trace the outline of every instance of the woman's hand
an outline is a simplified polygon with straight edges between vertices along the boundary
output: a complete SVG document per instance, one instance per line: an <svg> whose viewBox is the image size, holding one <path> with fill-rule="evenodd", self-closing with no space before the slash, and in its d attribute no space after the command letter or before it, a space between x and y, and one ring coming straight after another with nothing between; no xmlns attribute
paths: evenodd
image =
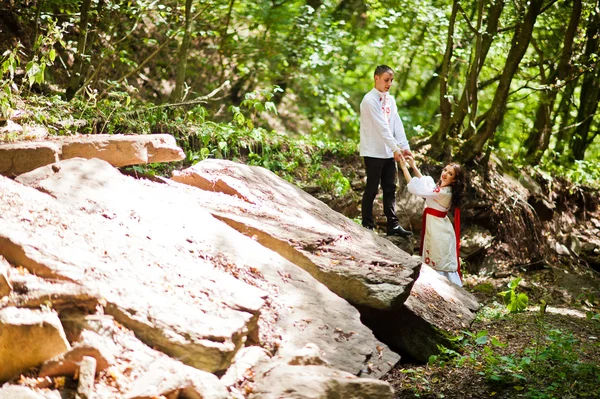
<svg viewBox="0 0 600 399"><path fill-rule="evenodd" d="M400 157L399 161L398 162L402 170L407 168L407 162L405 158L406 157Z"/></svg>
<svg viewBox="0 0 600 399"><path fill-rule="evenodd" d="M416 168L415 160L412 156L410 157L406 157L407 159L408 164L413 168Z"/></svg>

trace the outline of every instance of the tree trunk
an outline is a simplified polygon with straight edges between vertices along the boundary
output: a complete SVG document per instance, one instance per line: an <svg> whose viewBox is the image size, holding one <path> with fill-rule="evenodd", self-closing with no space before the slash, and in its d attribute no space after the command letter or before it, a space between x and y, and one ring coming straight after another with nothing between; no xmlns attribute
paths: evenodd
<svg viewBox="0 0 600 399"><path fill-rule="evenodd" d="M409 74L412 69L413 62L418 52L421 51L422 53L422 47L419 45L414 48L409 58L406 69L406 72L402 73L399 79L397 79L397 89L399 92L405 89ZM427 32L427 27L425 26L420 32L416 41L410 40L419 44L424 42L423 41ZM418 93L412 98L415 98L420 94ZM436 74L440 72L436 69ZM431 79L427 80L430 81Z"/></svg>
<svg viewBox="0 0 600 399"><path fill-rule="evenodd" d="M176 84L173 95L174 101L179 101L183 100L184 88L187 64L188 51L191 41L191 11L193 0L186 0L185 9L185 30L183 39L178 52L178 60L176 72Z"/></svg>
<svg viewBox="0 0 600 399"><path fill-rule="evenodd" d="M581 6L581 0L574 0L569 24L565 35L561 57L557 69L552 73L544 84L546 88L541 94L533 129L530 133L525 143L527 150L526 156L530 164L538 164L549 145L552 130L552 114L558 91L555 86L558 81L564 81L568 73L570 64L574 39L580 19L582 7Z"/></svg>
<svg viewBox="0 0 600 399"><path fill-rule="evenodd" d="M466 130L465 134L470 137L476 129L476 122L478 107L478 77L481 63L480 60L482 56L482 38L481 29L483 16L484 0L479 0L478 9L478 16L476 42L475 51L472 63L471 64L471 68L475 67L476 71L470 70L468 73L468 80L466 84L465 89L469 113L469 125ZM458 132L455 131L454 136L458 137Z"/></svg>
<svg viewBox="0 0 600 399"><path fill-rule="evenodd" d="M487 23L486 32L481 39L481 46L480 55L473 60L469 68L469 74L467 78L467 82L477 81L478 78L494 39L498 31L498 23L504 7L504 0L495 0L490 6L487 17ZM462 127L464 119L468 113L469 95L474 95L469 91L474 89L467 84L465 86L458 105L455 110L449 129L454 135L458 136ZM469 130L463 134L463 139L469 139L475 130Z"/></svg>
<svg viewBox="0 0 600 399"><path fill-rule="evenodd" d="M573 104L572 98L577 84L577 80L573 80L568 82L562 95L561 98L558 109L555 116L560 116L561 120L556 138L555 152L564 156L565 149L570 152L572 134L571 133L573 128L568 126L570 125L572 119L571 114L571 107ZM568 156L566 158L570 159L572 157Z"/></svg>
<svg viewBox="0 0 600 399"><path fill-rule="evenodd" d="M66 91L66 96L67 100L71 100L80 87L83 79L83 67L85 51L88 46L86 45L88 30L88 23L91 0L83 0L81 5L80 18L79 34L77 46L77 53L74 62L68 87Z"/></svg>
<svg viewBox="0 0 600 399"><path fill-rule="evenodd" d="M461 156L462 160L466 162L471 161L482 152L484 146L494 135L504 116L510 87L512 80L525 53L529 45L536 20L542 8L543 0L531 0L528 5L527 11L525 17L518 25L515 30L506 62L506 64L501 77L491 106L489 114L484 125L478 130L477 134L472 137L465 143Z"/></svg>
<svg viewBox="0 0 600 399"><path fill-rule="evenodd" d="M577 126L571 144L572 153L575 160L583 160L589 143L588 136L598 105L600 98L600 61L591 58L600 51L600 40L598 36L600 32L600 0L597 1L592 21L586 32L587 39L584 58L589 63L595 61L595 66L585 73L582 84L580 95L580 104L577 117Z"/></svg>
<svg viewBox="0 0 600 399"><path fill-rule="evenodd" d="M430 143L432 144L430 154L436 158L444 152L444 143L446 139L452 111L452 104L448 95L448 78L451 56L452 58L454 43L454 32L456 17L458 10L458 0L454 0L450 18L447 39L446 49L442 63L441 72L439 77L440 83L440 109L441 117L439 129L431 138Z"/></svg>

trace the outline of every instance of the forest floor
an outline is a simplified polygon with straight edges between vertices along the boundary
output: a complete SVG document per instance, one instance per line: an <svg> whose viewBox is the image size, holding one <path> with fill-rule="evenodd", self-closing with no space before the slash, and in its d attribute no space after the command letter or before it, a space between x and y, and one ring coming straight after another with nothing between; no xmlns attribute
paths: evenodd
<svg viewBox="0 0 600 399"><path fill-rule="evenodd" d="M465 278L465 288L476 296L483 306L468 332L462 332L462 350L453 356L451 361L438 361L427 364L401 363L384 377L396 390L395 398L409 399L416 398L600 398L600 377L597 372L600 361L600 323L597 303L600 284L600 275L586 267L571 267L569 271L559 267L520 273L496 273L502 277L489 277L469 276ZM524 313L508 314L497 293L506 290L508 282L515 278L523 278L518 288L529 297L529 307ZM542 317L538 304L543 300L549 305ZM486 330L488 339L482 344L475 343L476 337L484 335ZM497 345L490 344L493 336L497 340Z"/></svg>

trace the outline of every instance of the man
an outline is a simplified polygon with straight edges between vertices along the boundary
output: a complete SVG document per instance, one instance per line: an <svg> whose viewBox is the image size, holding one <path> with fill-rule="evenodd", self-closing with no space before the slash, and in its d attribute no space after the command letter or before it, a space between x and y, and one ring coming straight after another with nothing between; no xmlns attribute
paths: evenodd
<svg viewBox="0 0 600 399"><path fill-rule="evenodd" d="M360 106L360 154L364 159L367 177L366 187L362 200L362 225L369 229L374 229L375 225L373 217L373 203L378 191L380 182L382 188L384 213L387 219L387 235L411 236L412 232L405 230L400 226L395 211L397 167L396 162L401 160L405 156L412 156L402 122L399 116L394 98L389 95L389 90L394 78L394 72L389 66L381 65L376 68L374 75L374 88L364 96Z"/></svg>

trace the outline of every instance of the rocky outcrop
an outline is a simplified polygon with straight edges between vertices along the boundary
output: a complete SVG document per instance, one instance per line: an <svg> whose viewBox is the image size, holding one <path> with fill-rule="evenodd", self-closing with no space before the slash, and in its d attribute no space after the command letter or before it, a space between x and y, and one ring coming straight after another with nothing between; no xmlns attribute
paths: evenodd
<svg viewBox="0 0 600 399"><path fill-rule="evenodd" d="M75 282L92 293L98 293L106 304L104 309L124 325L135 330L142 339L195 367L212 372L226 369L235 353L256 328L260 308L264 305L265 292L239 280L217 267L199 252L190 252L188 247L177 251L172 241L161 242L153 232L163 228L160 224L146 232L110 220L110 214L89 214L61 204L54 198L0 176L0 254L13 264L23 266L36 275L46 278ZM135 221L135 214L127 214L125 218Z"/></svg>
<svg viewBox="0 0 600 399"><path fill-rule="evenodd" d="M5 399L62 399L59 390L38 389L34 389L23 386L11 385L5 385L0 388L0 398Z"/></svg>
<svg viewBox="0 0 600 399"><path fill-rule="evenodd" d="M6 307L0 310L0 358L2 366L0 370L0 382L4 382L16 376L32 367L38 366L44 361L66 351L70 347L59 319L55 312Z"/></svg>
<svg viewBox="0 0 600 399"><path fill-rule="evenodd" d="M112 135L102 134L98 135L72 136L68 137L55 137L50 140L38 142L22 142L10 144L0 144L0 174L7 176L15 176L58 161L77 157L102 159L117 167L158 162L180 161L185 158L183 151L177 146L173 136L165 134L139 135Z"/></svg>
<svg viewBox="0 0 600 399"><path fill-rule="evenodd" d="M363 325L356 309L334 294L304 271L280 256L214 218L205 210L207 200L201 191L185 185L156 183L136 180L122 175L104 161L72 159L20 176L17 181L30 185L55 197L60 203L73 209L83 209L82 221L95 215L102 220L121 225L131 237L136 231L152 243L142 252L153 252L155 243L160 243L163 256L189 256L193 259L206 259L222 270L254 285L269 295L268 304L261 309L257 338L266 347L277 347L281 350L294 350L312 342L320 346L332 366L356 374L368 364L372 364L372 376L381 376L399 360L399 356L375 339L371 331ZM252 297L225 290L221 295L239 299L240 303ZM226 201L230 196L211 193L213 201ZM214 276L217 285L228 286L227 281ZM109 304L106 311L114 315L121 321L119 314L114 312ZM186 277L201 278L198 274L187 271ZM135 323L123 323L138 333ZM178 277L171 285L181 282ZM186 269L181 269L176 272L182 274Z"/></svg>
<svg viewBox="0 0 600 399"><path fill-rule="evenodd" d="M306 270L331 290L353 304L384 310L389 310L399 307L407 298L420 266L420 262L398 248L389 241L363 228L298 188L278 177L268 170L221 160L205 160L186 170L173 172L173 180L203 189L204 206L216 217ZM222 195L209 195L212 191ZM225 193L230 199L223 199Z"/></svg>

